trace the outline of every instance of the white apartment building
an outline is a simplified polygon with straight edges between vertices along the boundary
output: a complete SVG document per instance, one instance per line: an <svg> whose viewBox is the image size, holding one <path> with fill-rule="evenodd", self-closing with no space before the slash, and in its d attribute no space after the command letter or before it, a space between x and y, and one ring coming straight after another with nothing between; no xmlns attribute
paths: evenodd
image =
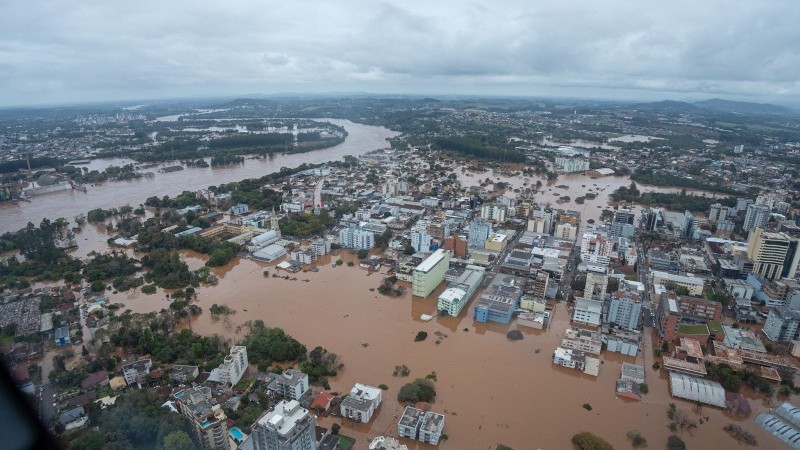
<svg viewBox="0 0 800 450"><path fill-rule="evenodd" d="M382 391L378 388L358 383L357 382L351 390L349 395L342 401L340 408L341 416L355 421L365 423L369 422L382 400Z"/></svg>

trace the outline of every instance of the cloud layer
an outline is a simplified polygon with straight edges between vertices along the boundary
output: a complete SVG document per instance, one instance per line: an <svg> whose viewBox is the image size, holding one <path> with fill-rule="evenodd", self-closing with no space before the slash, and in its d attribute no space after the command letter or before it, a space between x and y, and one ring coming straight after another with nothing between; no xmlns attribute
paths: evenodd
<svg viewBox="0 0 800 450"><path fill-rule="evenodd" d="M492 2L430 1L240 1L232 2L158 1L115 2L103 1L62 2L33 0L28 2L5 2L0 9L0 105L256 93L361 91L386 93L586 96L610 98L693 98L719 96L800 104L800 4L793 0L760 2L729 0L682 1L496 1Z"/></svg>

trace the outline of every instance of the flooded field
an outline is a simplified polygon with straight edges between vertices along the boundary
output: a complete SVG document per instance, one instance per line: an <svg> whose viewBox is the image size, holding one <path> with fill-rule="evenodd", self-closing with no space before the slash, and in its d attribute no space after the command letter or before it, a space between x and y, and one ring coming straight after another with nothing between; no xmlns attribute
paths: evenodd
<svg viewBox="0 0 800 450"><path fill-rule="evenodd" d="M220 334L232 340L241 339L246 332L239 327L249 320L262 319L269 326L281 327L310 348L321 345L340 356L345 367L331 382L332 390L345 392L356 382L377 385L383 383L390 387L376 416L369 425L344 422L342 433L358 438L357 449L366 448L367 439L383 434L394 434L402 408L395 399L401 384L435 372L437 396L432 408L447 415L445 432L450 438L438 446L443 449L488 449L500 442L518 449L544 448L551 449L569 448L568 439L579 431L592 431L604 437L617 448L628 448L626 433L635 428L647 438L652 448L662 448L669 434L666 411L669 401L688 411L697 420L694 404L670 398L666 374L652 369L652 351L642 351L637 359L610 353L604 355L599 378L551 365L551 355L568 326L568 313L563 303L558 305L553 326L547 331L522 330L526 337L520 342L509 341L504 334L515 325L475 324L470 306L457 318L438 318L426 323L419 319L420 314L435 314L436 298L444 284L427 299L411 298L410 293L398 298L383 297L369 288L377 288L384 275L346 266L331 267L330 255L319 262L319 272L302 272L288 275L295 281L272 277L275 267L241 259L219 270L220 282L216 287L199 289L198 304L207 312L181 326L202 334ZM683 436L690 448L718 448L736 443L721 430L726 423L736 421L753 433L766 448L775 442L749 420L739 421L716 409L707 406L701 412L710 419L690 435ZM617 398L613 390L623 360L645 365L650 391L640 403ZM136 312L146 312L168 307L162 293L150 296L133 293L114 298ZM213 318L207 311L213 302L227 304L237 312L226 318ZM405 364L412 370L408 378L392 377L395 366ZM417 331L428 331L428 340L413 342ZM410 448L421 449L430 446L404 441ZM765 409L758 400L752 402L754 412ZM341 259L354 262L355 256L343 252ZM643 347L650 348L652 339L648 335ZM321 418L320 423L330 425L332 418ZM585 402L593 406L590 412L581 407Z"/></svg>

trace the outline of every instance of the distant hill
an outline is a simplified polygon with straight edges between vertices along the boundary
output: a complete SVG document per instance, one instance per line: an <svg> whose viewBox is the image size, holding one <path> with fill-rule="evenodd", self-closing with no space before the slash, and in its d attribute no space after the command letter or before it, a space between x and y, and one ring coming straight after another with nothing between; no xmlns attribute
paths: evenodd
<svg viewBox="0 0 800 450"><path fill-rule="evenodd" d="M713 113L754 115L794 115L798 113L789 108L777 105L735 101L714 98L714 99L692 102L667 100L655 102L639 103L627 106L635 111L668 114L692 114Z"/></svg>
<svg viewBox="0 0 800 450"><path fill-rule="evenodd" d="M794 111L785 107L771 104L744 102L727 100L716 98L707 100L694 102L694 105L707 109L718 111L743 114L764 115L783 115L794 114Z"/></svg>
<svg viewBox="0 0 800 450"><path fill-rule="evenodd" d="M663 101L644 103L639 103L629 106L633 109L641 111L656 113L667 113L671 114L690 113L696 113L700 112L704 109L691 103L681 101L665 100Z"/></svg>

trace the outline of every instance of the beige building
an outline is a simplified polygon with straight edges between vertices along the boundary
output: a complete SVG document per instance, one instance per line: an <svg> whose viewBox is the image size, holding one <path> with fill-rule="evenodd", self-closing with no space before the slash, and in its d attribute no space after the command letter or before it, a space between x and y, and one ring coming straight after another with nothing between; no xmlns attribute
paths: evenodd
<svg viewBox="0 0 800 450"><path fill-rule="evenodd" d="M555 235L556 238L574 241L576 240L577 232L578 228L574 225L569 223L560 223L556 225Z"/></svg>
<svg viewBox="0 0 800 450"><path fill-rule="evenodd" d="M184 390L175 394L180 413L187 417L197 441L205 448L218 448L226 445L228 432L226 416L220 405L216 403L210 388L204 386Z"/></svg>
<svg viewBox="0 0 800 450"><path fill-rule="evenodd" d="M786 277L793 278L797 270L798 262L800 255L800 251L793 251L794 254L790 256L790 249L792 246L792 238L788 235L784 233L776 233L766 232L761 228L755 228L749 233L747 252L747 257L753 261L753 268L752 273L760 275L768 279L773 280L781 278L784 267L788 262L789 270ZM789 256L792 260L786 261Z"/></svg>
<svg viewBox="0 0 800 450"><path fill-rule="evenodd" d="M484 246L486 250L500 252L504 250L508 243L508 236L504 234L496 233L492 233L486 241Z"/></svg>
<svg viewBox="0 0 800 450"><path fill-rule="evenodd" d="M450 252L443 249L438 249L414 269L412 276L412 294L415 296L426 297L437 288L444 278L445 274L449 268Z"/></svg>

